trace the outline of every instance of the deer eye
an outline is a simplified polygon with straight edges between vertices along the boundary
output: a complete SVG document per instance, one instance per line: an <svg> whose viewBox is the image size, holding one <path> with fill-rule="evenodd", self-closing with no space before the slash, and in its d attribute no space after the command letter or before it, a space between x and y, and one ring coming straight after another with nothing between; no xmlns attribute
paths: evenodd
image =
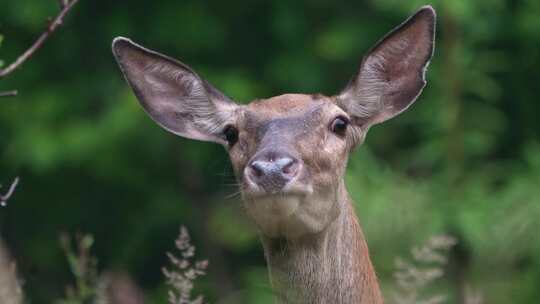
<svg viewBox="0 0 540 304"><path fill-rule="evenodd" d="M225 138L229 145L229 146L233 146L238 140L238 129L233 126L228 126L224 129L223 133Z"/></svg>
<svg viewBox="0 0 540 304"><path fill-rule="evenodd" d="M344 135L347 129L349 122L350 121L346 118L342 116L338 116L333 120L330 128L332 132L334 132L336 134L341 136Z"/></svg>

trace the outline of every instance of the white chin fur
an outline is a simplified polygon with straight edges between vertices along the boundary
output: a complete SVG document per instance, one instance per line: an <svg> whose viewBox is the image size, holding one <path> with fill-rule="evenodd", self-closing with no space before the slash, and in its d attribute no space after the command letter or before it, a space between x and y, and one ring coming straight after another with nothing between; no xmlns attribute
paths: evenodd
<svg viewBox="0 0 540 304"><path fill-rule="evenodd" d="M269 237L275 237L296 238L304 235L321 231L328 222L329 205L312 199L305 201L307 197L295 196L278 196L264 197L254 199L248 199L245 201L248 214L252 218L263 234Z"/></svg>
<svg viewBox="0 0 540 304"><path fill-rule="evenodd" d="M300 198L295 196L286 197L282 196L275 196L270 197L260 198L254 201L250 201L249 212L254 218L258 224L267 225L266 222L274 222L287 219L293 215L297 210L300 204Z"/></svg>

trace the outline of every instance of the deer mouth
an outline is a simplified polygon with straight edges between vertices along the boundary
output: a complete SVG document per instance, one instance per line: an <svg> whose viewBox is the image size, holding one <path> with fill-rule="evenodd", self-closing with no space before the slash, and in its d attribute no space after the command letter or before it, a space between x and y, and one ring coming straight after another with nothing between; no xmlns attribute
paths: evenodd
<svg viewBox="0 0 540 304"><path fill-rule="evenodd" d="M287 191L283 191L275 193L264 192L262 191L244 193L244 199L247 204L247 208L253 213L258 214L257 218L264 214L264 217L285 218L292 216L296 211L299 208L309 195L310 191L291 190Z"/></svg>
<svg viewBox="0 0 540 304"><path fill-rule="evenodd" d="M296 197L301 199L310 195L313 193L313 188L310 184L305 184L296 180L290 182L284 186L280 188L276 189L269 189L261 186L247 179L242 187L242 191L244 198L255 201L262 200L268 200L272 201L285 200Z"/></svg>

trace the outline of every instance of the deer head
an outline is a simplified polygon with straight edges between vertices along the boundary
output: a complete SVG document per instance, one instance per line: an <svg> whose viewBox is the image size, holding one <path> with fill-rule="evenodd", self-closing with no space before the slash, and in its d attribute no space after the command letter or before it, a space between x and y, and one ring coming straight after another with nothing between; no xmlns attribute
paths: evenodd
<svg viewBox="0 0 540 304"><path fill-rule="evenodd" d="M125 77L144 109L154 121L168 131L184 137L221 144L229 154L241 191L247 212L266 237L292 239L324 231L342 212L346 194L343 179L349 155L354 148L362 143L370 127L394 117L408 108L417 98L426 84L425 71L433 52L435 15L432 7L424 7L377 43L365 56L358 71L343 90L335 96L288 94L257 100L245 105L238 104L219 91L187 65L136 44L125 38L116 38L113 43L113 52Z"/></svg>

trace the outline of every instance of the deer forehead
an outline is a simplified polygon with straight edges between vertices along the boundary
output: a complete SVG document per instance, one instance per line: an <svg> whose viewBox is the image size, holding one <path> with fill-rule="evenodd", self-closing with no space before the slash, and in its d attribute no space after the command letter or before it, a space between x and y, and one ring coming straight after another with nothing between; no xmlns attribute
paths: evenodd
<svg viewBox="0 0 540 304"><path fill-rule="evenodd" d="M291 113L292 112L297 113L306 112L315 105L319 105L325 102L332 102L331 98L318 94L314 95L300 94L284 94L266 99L262 99L254 101L248 104L248 109L254 112L260 113L264 113L268 115L275 115Z"/></svg>
<svg viewBox="0 0 540 304"><path fill-rule="evenodd" d="M334 102L333 98L320 95L288 94L278 96L254 101L247 105L243 114L244 118L243 128L257 135L255 139L261 139L263 135L271 134L280 135L306 133L311 130L322 124L326 124L326 117L329 116L344 113Z"/></svg>

